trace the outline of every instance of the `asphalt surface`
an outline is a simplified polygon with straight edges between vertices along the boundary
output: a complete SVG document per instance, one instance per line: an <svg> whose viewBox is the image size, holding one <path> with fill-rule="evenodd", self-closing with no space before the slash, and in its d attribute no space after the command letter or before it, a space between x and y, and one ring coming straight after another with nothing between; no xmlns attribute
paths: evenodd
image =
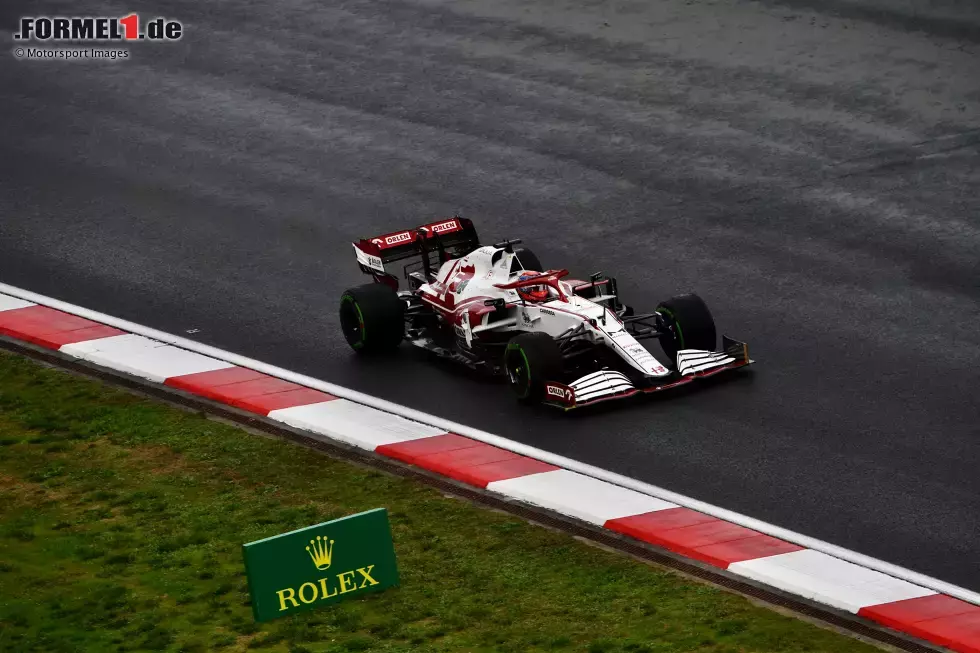
<svg viewBox="0 0 980 653"><path fill-rule="evenodd" d="M5 51L0 57L0 280L175 333L309 374L616 471L980 591L980 145L980 7L971 2L813 0L613 2L554 0L184 2L115 4L5 0L0 9ZM424 363L409 349L385 364L355 361L338 332L337 300L344 288L361 282L349 241L457 213L473 218L487 241L522 236L547 265L616 275L626 301L644 309L677 292L696 290L708 301L721 331L750 342L755 371L703 389L578 416L520 409L505 388ZM134 10L181 20L186 34L179 43L135 43L119 61L17 61L11 34L20 15L124 15Z"/></svg>

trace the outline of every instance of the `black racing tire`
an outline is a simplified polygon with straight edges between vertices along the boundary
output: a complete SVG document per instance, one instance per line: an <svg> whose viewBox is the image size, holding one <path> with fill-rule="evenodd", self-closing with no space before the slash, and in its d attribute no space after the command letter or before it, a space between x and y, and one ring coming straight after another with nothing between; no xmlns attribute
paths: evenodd
<svg viewBox="0 0 980 653"><path fill-rule="evenodd" d="M692 293L673 297L659 305L656 310L662 317L668 332L660 337L661 346L672 365L676 365L677 352L684 349L693 349L714 351L717 340L715 324L712 316L705 302L697 295Z"/></svg>
<svg viewBox="0 0 980 653"><path fill-rule="evenodd" d="M405 303L398 296L395 290L384 284L372 283L349 289L343 293L340 303L340 322L346 340L354 351L363 354L387 353L396 349L404 337L404 323Z"/></svg>
<svg viewBox="0 0 980 653"><path fill-rule="evenodd" d="M525 270L529 270L539 272L545 271L537 256L530 249L523 247L518 247L513 251ZM515 268L512 272L517 271Z"/></svg>
<svg viewBox="0 0 980 653"><path fill-rule="evenodd" d="M563 366L562 356L558 346L552 337L544 333L523 333L512 338L505 349L504 358L504 366L510 386L519 402L531 404L540 402L545 394L545 383L549 381L557 381Z"/></svg>

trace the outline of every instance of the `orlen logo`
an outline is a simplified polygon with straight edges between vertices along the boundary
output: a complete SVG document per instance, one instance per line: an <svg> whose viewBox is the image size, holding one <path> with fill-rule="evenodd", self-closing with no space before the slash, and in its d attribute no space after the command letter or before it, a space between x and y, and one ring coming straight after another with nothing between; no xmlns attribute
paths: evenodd
<svg viewBox="0 0 980 653"><path fill-rule="evenodd" d="M404 232L399 234L398 234L384 238L385 245L392 245L412 240L411 232Z"/></svg>
<svg viewBox="0 0 980 653"><path fill-rule="evenodd" d="M566 403L572 403L574 400L574 393L571 388L564 386L550 384L546 384L546 391L548 396L554 397Z"/></svg>
<svg viewBox="0 0 980 653"><path fill-rule="evenodd" d="M440 233L457 229L458 227L456 220L452 220L435 225L430 229L434 233Z"/></svg>

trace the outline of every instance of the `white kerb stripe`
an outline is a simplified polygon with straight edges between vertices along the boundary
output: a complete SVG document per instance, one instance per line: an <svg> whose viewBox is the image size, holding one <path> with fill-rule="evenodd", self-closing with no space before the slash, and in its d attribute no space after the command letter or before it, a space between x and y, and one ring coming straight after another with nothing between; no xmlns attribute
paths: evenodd
<svg viewBox="0 0 980 653"><path fill-rule="evenodd" d="M600 526L608 520L632 515L678 507L678 505L567 470L561 469L488 483L487 489L535 505L557 511Z"/></svg>
<svg viewBox="0 0 980 653"><path fill-rule="evenodd" d="M0 312L28 307L36 305L32 302L2 294L0 294Z"/></svg>
<svg viewBox="0 0 980 653"><path fill-rule="evenodd" d="M121 371L159 383L164 382L167 378L234 367L232 364L133 334L126 334L71 344L60 347L62 352L102 366Z"/></svg>
<svg viewBox="0 0 980 653"><path fill-rule="evenodd" d="M799 551L734 563L727 567L729 571L836 608L855 613L864 607L932 595L935 591L830 556L814 550L806 549Z"/></svg>
<svg viewBox="0 0 980 653"><path fill-rule="evenodd" d="M379 446L447 434L445 430L427 425L343 399L337 399L324 402L270 411L269 418L319 435L345 442L366 450L372 451Z"/></svg>

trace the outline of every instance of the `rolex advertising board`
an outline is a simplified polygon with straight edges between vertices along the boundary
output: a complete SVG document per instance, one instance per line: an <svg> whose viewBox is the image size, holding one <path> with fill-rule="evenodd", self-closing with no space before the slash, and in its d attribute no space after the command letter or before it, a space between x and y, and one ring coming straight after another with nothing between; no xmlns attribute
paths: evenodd
<svg viewBox="0 0 980 653"><path fill-rule="evenodd" d="M387 510L380 508L242 545L255 621L261 622L314 608L327 606L345 599L383 590L398 585L399 578Z"/></svg>

